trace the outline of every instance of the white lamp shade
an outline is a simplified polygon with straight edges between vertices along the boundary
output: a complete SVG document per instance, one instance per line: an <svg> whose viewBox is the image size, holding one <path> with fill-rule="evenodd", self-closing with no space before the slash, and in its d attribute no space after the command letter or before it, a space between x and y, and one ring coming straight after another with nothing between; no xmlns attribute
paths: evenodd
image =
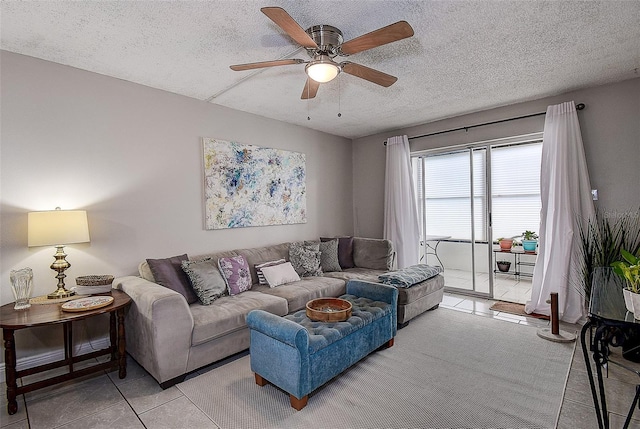
<svg viewBox="0 0 640 429"><path fill-rule="evenodd" d="M52 211L28 212L28 246L30 247L51 245L56 246L77 243L82 243L90 241L86 211L60 210L54 210Z"/></svg>

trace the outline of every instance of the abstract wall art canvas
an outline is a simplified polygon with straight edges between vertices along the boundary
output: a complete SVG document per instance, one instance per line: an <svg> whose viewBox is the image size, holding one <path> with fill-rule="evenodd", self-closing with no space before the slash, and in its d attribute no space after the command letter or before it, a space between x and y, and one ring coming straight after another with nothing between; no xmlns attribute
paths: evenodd
<svg viewBox="0 0 640 429"><path fill-rule="evenodd" d="M306 178L305 155L301 153L203 137L205 210L205 228L209 230L258 226L306 223Z"/></svg>

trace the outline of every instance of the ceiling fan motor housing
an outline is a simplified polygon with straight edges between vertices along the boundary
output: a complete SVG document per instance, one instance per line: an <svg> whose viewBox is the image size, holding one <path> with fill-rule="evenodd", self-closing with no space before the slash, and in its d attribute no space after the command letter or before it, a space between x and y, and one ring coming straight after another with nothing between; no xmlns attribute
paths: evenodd
<svg viewBox="0 0 640 429"><path fill-rule="evenodd" d="M343 34L338 28L328 25L316 25L307 29L306 32L314 41L318 45L318 49L312 48L313 49L307 48L309 55L313 57L318 53L325 53L333 58L337 55L339 46L343 43Z"/></svg>

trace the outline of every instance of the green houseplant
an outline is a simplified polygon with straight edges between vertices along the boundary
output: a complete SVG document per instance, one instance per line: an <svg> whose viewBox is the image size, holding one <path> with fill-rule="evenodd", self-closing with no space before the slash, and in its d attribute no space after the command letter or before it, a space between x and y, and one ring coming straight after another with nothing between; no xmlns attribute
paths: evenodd
<svg viewBox="0 0 640 429"><path fill-rule="evenodd" d="M640 250L636 256L624 249L621 252L622 260L616 261L611 264L615 273L622 277L625 281L626 288L623 291L625 303L627 310L634 313L635 319L640 319Z"/></svg>
<svg viewBox="0 0 640 429"><path fill-rule="evenodd" d="M524 252L534 252L536 249L538 241L538 235L533 231L526 230L526 231L522 233L522 244Z"/></svg>
<svg viewBox="0 0 640 429"><path fill-rule="evenodd" d="M576 218L579 241L575 249L575 261L572 266L575 274L572 278L572 283L584 295L587 305L590 301L593 276L596 268L603 267L611 267L612 263L621 259L621 253L624 248L631 254L640 253L640 211L613 212L601 209L597 209L594 217L588 219Z"/></svg>

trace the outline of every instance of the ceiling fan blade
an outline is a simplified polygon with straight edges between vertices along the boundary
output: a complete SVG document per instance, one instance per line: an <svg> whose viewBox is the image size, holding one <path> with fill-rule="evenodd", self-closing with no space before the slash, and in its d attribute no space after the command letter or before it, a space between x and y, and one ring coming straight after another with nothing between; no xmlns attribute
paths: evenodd
<svg viewBox="0 0 640 429"><path fill-rule="evenodd" d="M306 61L299 59L285 59L283 60L278 60L259 62L250 63L244 64L231 65L230 68L235 71L241 71L262 68L278 66L291 65L305 63Z"/></svg>
<svg viewBox="0 0 640 429"><path fill-rule="evenodd" d="M316 95L320 85L321 84L310 78L307 78L307 80L301 96L301 99L307 99L314 98Z"/></svg>
<svg viewBox="0 0 640 429"><path fill-rule="evenodd" d="M341 62L342 71L352 75L369 81L376 84L386 87L390 86L397 81L397 77L390 75L368 67L350 62Z"/></svg>
<svg viewBox="0 0 640 429"><path fill-rule="evenodd" d="M342 54L349 55L360 52L413 36L414 32L411 26L405 21L400 21L395 23L363 35L344 43L339 47Z"/></svg>
<svg viewBox="0 0 640 429"><path fill-rule="evenodd" d="M289 35L292 39L305 48L312 48L317 49L318 47L316 43L294 19L283 9L279 7L264 7L260 10Z"/></svg>

